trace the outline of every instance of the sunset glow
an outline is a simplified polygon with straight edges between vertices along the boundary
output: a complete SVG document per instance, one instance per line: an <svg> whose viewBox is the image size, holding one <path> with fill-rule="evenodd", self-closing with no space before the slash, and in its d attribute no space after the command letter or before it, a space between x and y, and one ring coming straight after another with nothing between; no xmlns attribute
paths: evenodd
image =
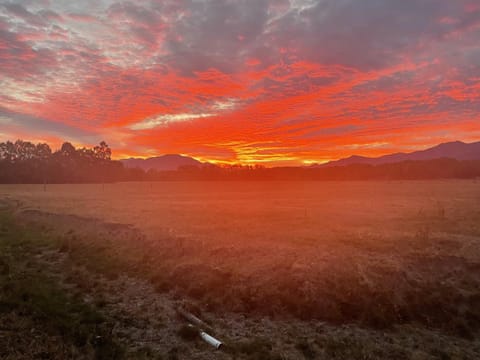
<svg viewBox="0 0 480 360"><path fill-rule="evenodd" d="M324 162L352 155L376 156L401 151L413 151L448 141L479 141L480 136L480 6L477 0L440 1L436 0L411 1L299 0L217 1L195 0L135 1L99 0L95 1L9 0L0 2L0 141L20 139L47 142L57 148L64 139L78 145L92 145L104 139L113 149L115 158L134 156L144 157L172 153L188 155L203 161L267 165L300 165Z"/></svg>

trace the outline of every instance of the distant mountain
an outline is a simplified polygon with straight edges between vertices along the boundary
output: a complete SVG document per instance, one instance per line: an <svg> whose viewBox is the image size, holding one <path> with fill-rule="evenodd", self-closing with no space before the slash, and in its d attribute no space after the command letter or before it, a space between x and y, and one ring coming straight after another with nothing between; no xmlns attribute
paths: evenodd
<svg viewBox="0 0 480 360"><path fill-rule="evenodd" d="M396 153L374 158L359 156L353 156L324 164L315 166L329 167L334 166L344 166L354 164L363 164L376 165L400 162L410 160L414 161L429 160L441 158L450 158L458 160L480 160L480 142L470 143L466 143L459 141L443 143L434 147L423 150L410 153Z"/></svg>
<svg viewBox="0 0 480 360"><path fill-rule="evenodd" d="M146 171L153 169L161 171L174 171L183 166L200 166L203 164L201 162L193 158L176 154L169 154L161 156L148 158L147 159L135 158L124 159L120 160L126 168L140 168Z"/></svg>

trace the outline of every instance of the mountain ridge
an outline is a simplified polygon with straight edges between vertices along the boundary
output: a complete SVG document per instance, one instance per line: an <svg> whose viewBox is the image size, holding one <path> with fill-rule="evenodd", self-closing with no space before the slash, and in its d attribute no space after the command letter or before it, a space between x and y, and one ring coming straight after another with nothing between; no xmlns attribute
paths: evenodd
<svg viewBox="0 0 480 360"><path fill-rule="evenodd" d="M389 154L378 157L368 157L356 155L322 164L314 164L313 167L321 167L344 166L355 164L377 165L401 162L404 161L414 161L431 160L441 158L450 158L458 160L480 160L480 141L471 143L467 143L460 141L454 141L450 142L442 143L429 148L408 153L401 152Z"/></svg>
<svg viewBox="0 0 480 360"><path fill-rule="evenodd" d="M135 158L121 159L120 161L128 168L140 168L146 171L152 169L162 171L174 171L178 169L183 166L201 166L203 163L191 157L178 154L164 154L166 155L157 156L144 159L142 158Z"/></svg>
<svg viewBox="0 0 480 360"><path fill-rule="evenodd" d="M408 153L400 152L389 154L378 157L368 157L354 154L348 157L322 164L314 164L309 167L323 167L346 166L356 164L378 165L408 161L415 161L430 160L442 158L450 158L458 160L480 160L480 141L477 142L467 143L460 141L453 141L439 144L429 148ZM167 154L148 158L134 158L120 159L126 168L140 168L146 171L152 169L160 171L174 171L184 166L191 166L200 167L207 163L199 161L192 157L178 154Z"/></svg>

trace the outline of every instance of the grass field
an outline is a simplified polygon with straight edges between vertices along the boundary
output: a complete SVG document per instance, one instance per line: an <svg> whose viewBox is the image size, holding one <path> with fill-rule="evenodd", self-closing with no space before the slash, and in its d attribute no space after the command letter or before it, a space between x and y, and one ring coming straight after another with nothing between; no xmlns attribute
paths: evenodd
<svg viewBox="0 0 480 360"><path fill-rule="evenodd" d="M168 358L261 358L379 359L383 358L450 359L474 359L480 357L480 182L469 181L316 182L191 182L127 183L99 185L48 185L46 192L41 185L0 185L0 197L17 225L50 239L51 246L62 259L63 283L78 282L77 289L95 304L108 304L99 310L107 319L121 315L122 323L130 321L135 325L124 326L112 341L124 335L138 351L144 351L146 358L158 353ZM172 309L180 304L213 323L216 333L228 340L230 350L212 354L207 345L182 338L181 324L172 316ZM154 308L145 305L145 315L128 306L119 310L115 297L132 290L143 284L145 296L135 300L150 304L158 300ZM148 351L134 344L141 329L148 329L171 341L151 340ZM164 308L163 326L141 317Z"/></svg>

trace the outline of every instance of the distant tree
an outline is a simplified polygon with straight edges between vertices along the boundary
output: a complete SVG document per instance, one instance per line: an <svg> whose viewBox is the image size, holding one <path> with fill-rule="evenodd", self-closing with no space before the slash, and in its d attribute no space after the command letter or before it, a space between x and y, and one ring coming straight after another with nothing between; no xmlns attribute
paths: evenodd
<svg viewBox="0 0 480 360"><path fill-rule="evenodd" d="M40 162L41 171L43 180L43 190L46 191L47 177L47 176L49 161L52 155L52 153L51 149L48 144L44 143L37 143L35 151L35 155L36 159Z"/></svg>
<svg viewBox="0 0 480 360"><path fill-rule="evenodd" d="M40 160L47 160L51 157L52 153L51 149L48 144L44 143L39 143L36 145L35 152L35 157Z"/></svg>
<svg viewBox="0 0 480 360"><path fill-rule="evenodd" d="M99 175L101 179L102 185L102 189L104 189L104 186L109 169L108 168L107 163L109 163L111 159L111 150L105 141L101 141L99 145L93 148L94 157L98 163L98 167L97 167L96 171Z"/></svg>
<svg viewBox="0 0 480 360"><path fill-rule="evenodd" d="M14 149L16 156L16 158L20 161L22 161L34 158L35 154L35 145L29 142L26 142L21 140L17 140L14 144Z"/></svg>
<svg viewBox="0 0 480 360"><path fill-rule="evenodd" d="M84 148L77 149L77 153L79 157L87 161L88 162L93 162L95 158L94 150L83 147Z"/></svg>
<svg viewBox="0 0 480 360"><path fill-rule="evenodd" d="M105 141L101 141L99 145L94 147L93 149L94 155L97 159L106 160L111 160L111 150Z"/></svg>
<svg viewBox="0 0 480 360"><path fill-rule="evenodd" d="M14 144L10 141L6 141L8 142L4 142L0 143L0 160L11 162L15 161L16 157L16 153Z"/></svg>
<svg viewBox="0 0 480 360"><path fill-rule="evenodd" d="M62 144L59 154L65 157L75 157L76 153L76 149L75 148L71 143L67 142L66 142Z"/></svg>

